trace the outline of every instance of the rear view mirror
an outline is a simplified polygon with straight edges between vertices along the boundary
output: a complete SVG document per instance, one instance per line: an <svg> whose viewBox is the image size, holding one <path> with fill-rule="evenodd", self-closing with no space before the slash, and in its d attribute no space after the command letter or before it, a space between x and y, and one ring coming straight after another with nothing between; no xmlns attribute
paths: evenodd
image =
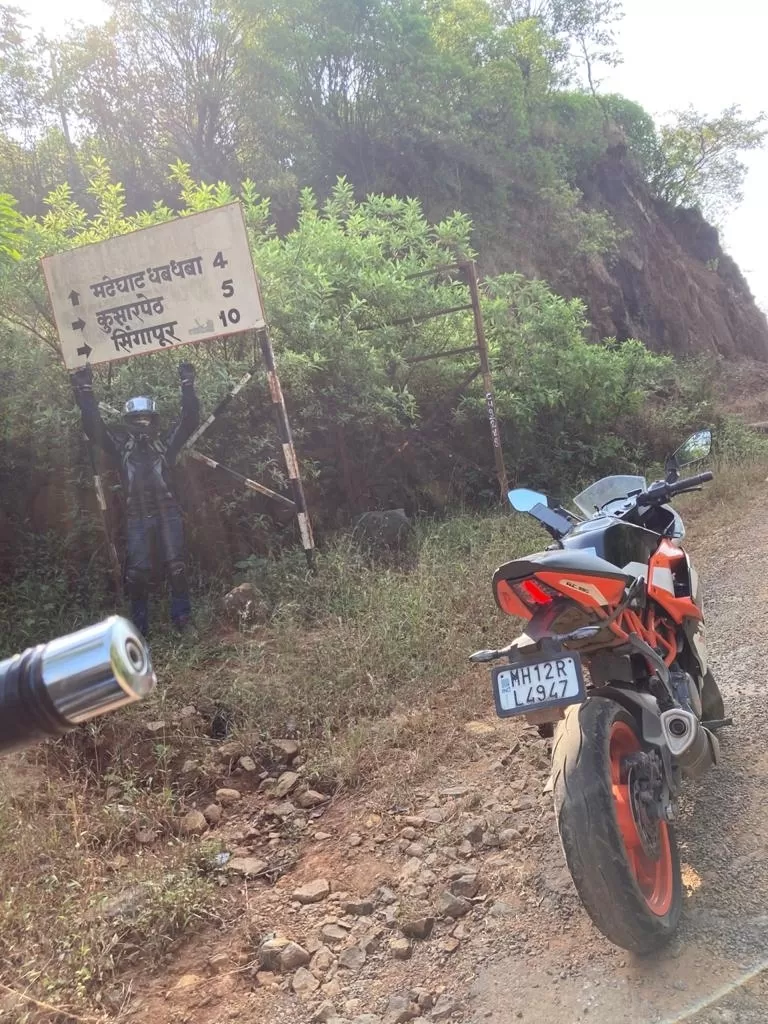
<svg viewBox="0 0 768 1024"><path fill-rule="evenodd" d="M548 507L548 499L546 495L527 489L521 488L508 491L508 499L513 508L517 511L522 512L530 512L535 506L540 504Z"/></svg>
<svg viewBox="0 0 768 1024"><path fill-rule="evenodd" d="M708 428L697 432L690 436L674 453L673 458L678 468L683 468L706 459L711 452L712 442L712 432Z"/></svg>

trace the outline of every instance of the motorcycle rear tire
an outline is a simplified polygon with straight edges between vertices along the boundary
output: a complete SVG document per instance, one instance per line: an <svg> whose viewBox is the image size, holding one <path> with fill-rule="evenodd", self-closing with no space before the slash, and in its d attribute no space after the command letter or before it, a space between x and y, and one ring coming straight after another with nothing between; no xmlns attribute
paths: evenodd
<svg viewBox="0 0 768 1024"><path fill-rule="evenodd" d="M657 824L659 856L654 860L635 842L626 843L625 838L634 826L629 791L619 767L627 755L643 749L636 720L614 700L595 696L581 705L569 706L555 731L552 764L554 802L558 827L566 862L583 905L599 930L612 942L625 949L642 954L656 950L672 937L680 921L683 893L679 856L673 829L666 823Z"/></svg>

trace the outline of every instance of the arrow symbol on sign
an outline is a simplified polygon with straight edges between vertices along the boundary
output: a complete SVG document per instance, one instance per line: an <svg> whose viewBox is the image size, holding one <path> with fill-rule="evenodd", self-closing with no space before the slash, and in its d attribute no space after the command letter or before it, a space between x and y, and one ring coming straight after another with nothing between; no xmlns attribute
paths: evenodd
<svg viewBox="0 0 768 1024"><path fill-rule="evenodd" d="M79 331L83 331L86 325L85 321L81 318L77 318L79 319L75 321L71 324L73 330Z"/></svg>
<svg viewBox="0 0 768 1024"><path fill-rule="evenodd" d="M73 306L78 306L80 303L80 297L78 291L72 290L69 294L68 298Z"/></svg>
<svg viewBox="0 0 768 1024"><path fill-rule="evenodd" d="M88 358L92 351L92 347L87 344L87 342L82 346L77 348L77 354Z"/></svg>

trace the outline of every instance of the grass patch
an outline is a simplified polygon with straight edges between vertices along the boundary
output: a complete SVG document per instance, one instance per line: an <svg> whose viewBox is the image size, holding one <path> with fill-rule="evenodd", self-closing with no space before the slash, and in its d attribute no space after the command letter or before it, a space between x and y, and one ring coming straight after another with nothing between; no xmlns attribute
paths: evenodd
<svg viewBox="0 0 768 1024"><path fill-rule="evenodd" d="M546 545L546 535L530 520L504 512L490 517L463 515L444 522L421 524L419 561L410 572L372 566L348 544L340 544L320 555L318 575L310 576L298 559L272 563L251 580L275 608L268 625L231 634L218 648L209 644L209 656L201 667L195 649L180 658L158 657L158 673L169 692L184 693L199 706L226 708L236 729L257 729L265 736L294 732L332 748L367 722L379 722L400 706L428 702L430 695L444 693L458 676L467 675L469 653L479 646L503 642L515 628L496 608L489 583L492 571L501 562Z"/></svg>
<svg viewBox="0 0 768 1024"><path fill-rule="evenodd" d="M123 989L119 981L128 969L139 971L159 965L180 937L211 918L217 890L199 864L209 851L174 838L171 826L173 811L169 793L121 795L105 802L102 796L83 789L82 780L57 777L44 762L6 757L0 791L0 975L5 985L67 1009L103 1004L110 1011L119 1010ZM160 842L147 850L136 840L142 829L152 829Z"/></svg>

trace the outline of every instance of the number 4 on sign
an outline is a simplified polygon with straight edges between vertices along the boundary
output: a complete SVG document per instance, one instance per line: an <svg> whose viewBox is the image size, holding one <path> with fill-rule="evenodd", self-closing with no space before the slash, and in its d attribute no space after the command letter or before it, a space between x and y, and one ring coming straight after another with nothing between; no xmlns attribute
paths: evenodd
<svg viewBox="0 0 768 1024"><path fill-rule="evenodd" d="M213 267L224 269L228 266L228 261L225 259L222 251L219 251L216 255L213 261Z"/></svg>

